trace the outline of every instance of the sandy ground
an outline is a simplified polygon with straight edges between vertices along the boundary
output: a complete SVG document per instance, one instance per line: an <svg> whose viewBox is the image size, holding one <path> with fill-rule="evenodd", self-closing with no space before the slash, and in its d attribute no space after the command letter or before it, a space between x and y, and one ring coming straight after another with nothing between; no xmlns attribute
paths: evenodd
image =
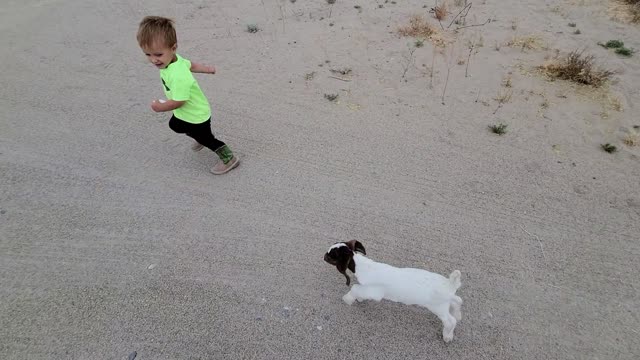
<svg viewBox="0 0 640 360"><path fill-rule="evenodd" d="M124 359L135 350L141 359L637 359L640 354L640 241L640 148L622 144L638 121L640 54L624 59L595 43L620 38L630 47L640 49L640 27L613 20L608 1L474 1L465 24L490 23L449 33L451 44L435 54L431 41L411 53L413 39L399 37L395 30L417 12L428 15L429 1L338 1L331 7L324 0L126 1L4 0L0 13L2 80L0 95L0 357L4 359ZM180 53L190 59L216 65L220 73L197 78L213 104L215 132L242 156L242 166L225 176L215 177L207 173L215 158L210 152L191 153L189 139L171 133L166 116L150 112L149 101L163 95L157 72L143 57L134 39L138 21L147 14L167 15L177 20ZM342 277L321 259L329 244L353 238L361 240L372 258L399 266L421 267L445 274L456 268L462 271L463 318L450 345L442 343L440 322L426 310L387 302L346 305L340 299L347 290ZM584 47L599 63L618 72L606 89L599 92L542 77L534 69L559 49L562 53ZM507 46L510 39L538 38L531 50ZM488 132L487 125L502 122L510 127L503 137ZM329 77L332 69L351 68L344 81ZM616 144L621 151L609 155L599 148L605 141ZM495 98L508 92L513 96L500 109ZM443 24L446 28L460 8L453 6ZM249 22L262 29L253 35L245 31ZM336 103L325 100L324 93L339 93ZM447 68L450 76L442 105Z"/></svg>

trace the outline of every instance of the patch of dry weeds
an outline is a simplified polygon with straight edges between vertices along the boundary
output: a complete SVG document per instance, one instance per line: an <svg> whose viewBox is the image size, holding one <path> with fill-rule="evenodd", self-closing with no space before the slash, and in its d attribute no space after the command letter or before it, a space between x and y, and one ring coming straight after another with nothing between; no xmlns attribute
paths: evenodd
<svg viewBox="0 0 640 360"><path fill-rule="evenodd" d="M553 60L544 64L540 68L547 76L558 79L567 80L580 84L596 87L602 86L615 72L600 67L595 64L595 59L593 55L585 55L584 51L574 50L565 57L560 59Z"/></svg>
<svg viewBox="0 0 640 360"><path fill-rule="evenodd" d="M609 15L614 19L619 21L635 23L640 23L640 0L616 0L611 2L609 9Z"/></svg>
<svg viewBox="0 0 640 360"><path fill-rule="evenodd" d="M445 42L444 39L436 26L429 24L425 18L421 15L413 15L409 20L409 24L402 26L398 28L398 33L402 36L407 36L419 38L430 39L435 45L440 46L445 46Z"/></svg>
<svg viewBox="0 0 640 360"><path fill-rule="evenodd" d="M533 50L544 49L545 47L541 37L537 35L529 35L527 36L515 36L510 40L505 43L506 46L517 48L521 48L523 50Z"/></svg>

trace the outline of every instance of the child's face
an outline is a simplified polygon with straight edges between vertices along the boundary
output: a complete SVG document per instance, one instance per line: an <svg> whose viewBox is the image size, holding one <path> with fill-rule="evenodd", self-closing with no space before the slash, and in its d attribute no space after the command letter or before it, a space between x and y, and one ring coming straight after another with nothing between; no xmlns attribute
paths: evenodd
<svg viewBox="0 0 640 360"><path fill-rule="evenodd" d="M174 59L176 53L177 45L173 45L171 48L161 42L155 42L153 45L144 47L142 49L145 54L150 62L155 65L159 69L163 69L167 67Z"/></svg>

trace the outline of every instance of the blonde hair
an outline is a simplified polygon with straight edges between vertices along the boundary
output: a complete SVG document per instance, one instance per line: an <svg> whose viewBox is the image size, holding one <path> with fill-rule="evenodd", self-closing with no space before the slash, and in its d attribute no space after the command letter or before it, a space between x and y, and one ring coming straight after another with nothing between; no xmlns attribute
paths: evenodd
<svg viewBox="0 0 640 360"><path fill-rule="evenodd" d="M177 44L177 37L175 29L173 25L173 20L158 16L147 16L140 22L137 34L137 40L141 48L152 46L157 42L160 41L167 47L172 47Z"/></svg>

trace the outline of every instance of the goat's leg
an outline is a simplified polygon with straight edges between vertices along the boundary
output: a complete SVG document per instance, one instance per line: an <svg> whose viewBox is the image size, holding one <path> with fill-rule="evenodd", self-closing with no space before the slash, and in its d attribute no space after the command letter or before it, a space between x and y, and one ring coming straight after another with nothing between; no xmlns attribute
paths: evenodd
<svg viewBox="0 0 640 360"><path fill-rule="evenodd" d="M362 285L357 284L353 284L349 292L345 294L342 298L345 303L349 305L351 305L357 300L361 301L362 300L358 298L358 291L361 286Z"/></svg>
<svg viewBox="0 0 640 360"><path fill-rule="evenodd" d="M443 340L446 342L450 342L453 338L453 333L457 322L455 317L449 313L449 309L450 303L445 303L434 307L429 307L429 310L439 317L443 324Z"/></svg>
<svg viewBox="0 0 640 360"><path fill-rule="evenodd" d="M360 302L367 300L381 301L384 296L383 290L377 287L366 286L359 284L354 284L349 292L343 296L343 301L350 305L356 300Z"/></svg>
<svg viewBox="0 0 640 360"><path fill-rule="evenodd" d="M353 284L349 292L342 297L343 301L349 305L353 304L355 300L362 301L366 299L364 296L366 292L366 290L363 285L357 284Z"/></svg>
<svg viewBox="0 0 640 360"><path fill-rule="evenodd" d="M345 294L342 298L343 301L348 305L352 305L355 300L356 300L354 296L352 294L350 290L349 292Z"/></svg>
<svg viewBox="0 0 640 360"><path fill-rule="evenodd" d="M454 296L451 301L450 303L450 307L449 311L454 317L457 321L460 321L462 317L461 310L461 306L463 302L462 299L458 296Z"/></svg>

